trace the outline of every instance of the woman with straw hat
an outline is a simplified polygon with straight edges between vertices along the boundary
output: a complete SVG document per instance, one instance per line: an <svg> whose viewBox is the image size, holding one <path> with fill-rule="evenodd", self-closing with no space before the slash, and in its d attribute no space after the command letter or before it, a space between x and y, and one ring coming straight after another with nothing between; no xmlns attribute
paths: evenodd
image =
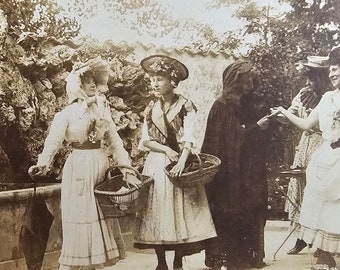
<svg viewBox="0 0 340 270"><path fill-rule="evenodd" d="M291 105L287 110L300 117L307 118L308 116L317 105L324 93L329 90L330 84L328 76L328 70L329 66L328 61L328 57L318 56L308 56L307 61L301 62L301 67L300 71L306 76L306 84L293 99ZM291 167L293 170L296 169L305 170L313 153L322 144L322 134L317 126L312 129L302 132L301 137L297 146L293 163ZM291 230L298 230L298 224L301 202L302 204L303 191L305 187L305 177L290 177L287 195L290 200L286 200L285 207L285 211L288 212L288 217L291 222L290 226ZM287 254L291 255L297 254L308 245L302 239L297 239L294 247L287 252ZM278 115L277 120L282 123L288 123L289 121L282 115Z"/></svg>
<svg viewBox="0 0 340 270"><path fill-rule="evenodd" d="M41 154L39 155L37 164L29 168L30 175L43 175L47 173L55 155L62 146L64 140L71 143L73 150L67 158L63 170L61 189L61 203L63 238L61 254L59 261L59 270L91 269L103 269L105 264L113 264L119 259L124 257L124 246L121 239L119 224L117 220L105 220L94 195L94 185L103 180L106 172L109 167L109 156L113 156L114 161L122 165L130 165L131 161L116 130L106 98L98 93L106 89L110 70L107 62L99 58L89 60L85 63L76 63L66 81L66 88L69 104L61 111L56 114L53 120ZM126 181L136 187L140 185L140 181L135 177L133 172L124 168L122 172Z"/></svg>
<svg viewBox="0 0 340 270"><path fill-rule="evenodd" d="M301 118L281 107L273 108L272 113L281 113L293 124L303 130L309 130L318 124L322 133L322 143L313 154L306 170L306 185L304 192L299 221L300 227L298 237L307 243L319 249L317 263L311 269L336 269L336 262L332 254L340 252L340 176L340 47L336 47L329 53L329 77L335 90L324 93L319 103L306 119Z"/></svg>
<svg viewBox="0 0 340 270"><path fill-rule="evenodd" d="M188 70L184 64L173 58L163 55L153 55L142 60L141 65L150 77L151 85L159 100L150 103L145 112L145 118L140 146L141 150L149 151L144 167L143 173L154 177L154 183L150 188L147 206L137 217L135 239L135 247L143 249L148 248L155 249L158 261L157 270L168 270L165 255L165 250L175 250L173 269L183 269L182 257L188 255L199 252L204 248L203 241L216 236L215 230L203 185L192 188L186 188L182 189L172 184L164 171L165 167L172 162L176 163L169 173L174 177L180 176L184 169L185 164L193 146L193 126L197 109L191 101L174 92L179 83L188 77Z"/></svg>

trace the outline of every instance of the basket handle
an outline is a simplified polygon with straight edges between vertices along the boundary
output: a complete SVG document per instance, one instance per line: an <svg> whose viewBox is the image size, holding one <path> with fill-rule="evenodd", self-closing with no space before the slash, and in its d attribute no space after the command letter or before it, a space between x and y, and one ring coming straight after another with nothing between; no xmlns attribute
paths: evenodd
<svg viewBox="0 0 340 270"><path fill-rule="evenodd" d="M127 165L116 165L113 167L121 168L125 168L133 170L136 174L137 178L142 181L143 179L142 175L139 172L139 171L131 166ZM109 176L110 172L112 168L110 168L107 170L106 177Z"/></svg>
<svg viewBox="0 0 340 270"><path fill-rule="evenodd" d="M195 155L198 161L199 165L199 171L202 171L202 161L199 155L199 154L196 153L192 153L192 155Z"/></svg>
<svg viewBox="0 0 340 270"><path fill-rule="evenodd" d="M200 154L195 153L193 154L197 157L198 163L199 161L200 170L202 170L202 161L199 155Z"/></svg>

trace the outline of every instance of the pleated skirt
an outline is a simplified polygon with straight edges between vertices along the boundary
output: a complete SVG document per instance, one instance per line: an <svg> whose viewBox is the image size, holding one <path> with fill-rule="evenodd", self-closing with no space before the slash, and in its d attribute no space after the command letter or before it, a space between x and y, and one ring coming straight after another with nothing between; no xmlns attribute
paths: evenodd
<svg viewBox="0 0 340 270"><path fill-rule="evenodd" d="M115 264L118 260L125 257L124 249L124 245L118 221L117 219L105 219L95 197L94 190L95 184L103 180L107 169L109 165L107 154L104 149L100 149L82 150L74 149L67 159L64 165L61 188L61 204L63 239L61 254L59 260L60 270L77 269L81 266L88 266L100 269L107 265Z"/></svg>

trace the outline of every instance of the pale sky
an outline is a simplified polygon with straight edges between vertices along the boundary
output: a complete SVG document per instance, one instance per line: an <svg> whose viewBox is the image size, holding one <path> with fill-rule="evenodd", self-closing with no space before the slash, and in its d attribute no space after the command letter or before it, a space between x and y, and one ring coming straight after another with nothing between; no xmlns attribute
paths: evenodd
<svg viewBox="0 0 340 270"><path fill-rule="evenodd" d="M81 20L82 29L81 34L91 36L99 41L112 40L118 43L124 41L130 43L139 42L146 45L153 44L157 46L172 47L182 47L186 45L190 42L190 36L197 34L188 32L175 31L167 36L154 38L147 34L140 35L135 31L129 29L129 20L134 20L133 16L124 15L124 19L128 22L125 24L111 18L109 12L101 6L96 16L89 19ZM228 31L239 29L243 23L232 16L234 10L230 7L225 7L218 9L207 8L206 4L210 2L209 0L159 0L158 3L165 7L174 19L178 19L182 22L189 20L196 22L207 23L214 29L217 34L222 34ZM269 4L275 8L270 14L276 14L288 9L289 5L279 5L276 0L258 0L257 3L260 6L265 6ZM70 1L66 0L54 0L65 6ZM95 1L99 4L100 0Z"/></svg>

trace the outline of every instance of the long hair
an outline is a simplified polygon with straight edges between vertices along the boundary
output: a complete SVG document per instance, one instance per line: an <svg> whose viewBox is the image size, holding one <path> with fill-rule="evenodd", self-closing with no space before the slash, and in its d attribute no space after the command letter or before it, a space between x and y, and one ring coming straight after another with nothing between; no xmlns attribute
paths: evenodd
<svg viewBox="0 0 340 270"><path fill-rule="evenodd" d="M329 61L330 65L340 65L340 47L339 45L333 48L332 49L329 54Z"/></svg>

